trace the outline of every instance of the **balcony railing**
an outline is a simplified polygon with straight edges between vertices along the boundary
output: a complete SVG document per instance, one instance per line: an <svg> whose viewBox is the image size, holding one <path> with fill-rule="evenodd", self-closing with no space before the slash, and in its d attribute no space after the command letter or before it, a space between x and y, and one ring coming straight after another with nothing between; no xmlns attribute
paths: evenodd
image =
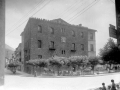
<svg viewBox="0 0 120 90"><path fill-rule="evenodd" d="M50 45L49 50L54 50L52 51L56 50L55 47L51 46Z"/></svg>
<svg viewBox="0 0 120 90"><path fill-rule="evenodd" d="M71 49L71 52L76 52L76 50L75 49Z"/></svg>

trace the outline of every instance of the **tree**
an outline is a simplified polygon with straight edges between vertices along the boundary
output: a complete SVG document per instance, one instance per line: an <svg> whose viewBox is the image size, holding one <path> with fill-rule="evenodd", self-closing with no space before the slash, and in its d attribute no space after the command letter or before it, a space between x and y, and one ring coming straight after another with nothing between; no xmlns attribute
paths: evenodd
<svg viewBox="0 0 120 90"><path fill-rule="evenodd" d="M41 68L39 69L43 69L45 71L43 72L47 72L45 70L45 68L49 66L48 65L47 61L46 61L42 59L42 60L39 61L37 65Z"/></svg>
<svg viewBox="0 0 120 90"><path fill-rule="evenodd" d="M110 50L116 46L115 41L114 43L113 39L109 38L108 41L102 49L100 49L100 53L99 54L101 57L108 53Z"/></svg>
<svg viewBox="0 0 120 90"><path fill-rule="evenodd" d="M88 57L86 56L71 56L69 59L68 65L70 66L68 67L72 67L72 71L75 71L76 73L76 70L80 70L81 72L81 74L86 67L87 69Z"/></svg>
<svg viewBox="0 0 120 90"><path fill-rule="evenodd" d="M103 49L100 50L100 53L101 59L105 62L110 65L111 68L111 64L115 64L120 63L120 55L119 57L120 50L117 45L113 40L113 39L110 38L107 43L103 48Z"/></svg>
<svg viewBox="0 0 120 90"><path fill-rule="evenodd" d="M53 59L51 60L49 60L49 64L53 69L54 72L55 70L56 69L57 69L57 73L59 76L59 71L62 66L61 62Z"/></svg>
<svg viewBox="0 0 120 90"><path fill-rule="evenodd" d="M89 62L88 62L91 67L91 68L94 74L94 72L95 66L98 65L99 61L97 57L89 57Z"/></svg>

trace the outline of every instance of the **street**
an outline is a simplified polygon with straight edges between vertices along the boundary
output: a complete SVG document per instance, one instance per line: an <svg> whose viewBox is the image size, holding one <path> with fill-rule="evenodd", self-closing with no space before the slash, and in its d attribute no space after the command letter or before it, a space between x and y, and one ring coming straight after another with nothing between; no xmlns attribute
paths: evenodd
<svg viewBox="0 0 120 90"><path fill-rule="evenodd" d="M45 78L37 77L33 77L24 73L18 73L18 71L16 75L14 75L8 70L6 70L5 81L4 90L87 90L92 88L101 87L101 83L103 82L107 85L111 84L111 79L114 79L116 84L117 83L120 82L120 73L113 73L105 75L96 76L92 77L94 76L82 77L76 77L70 78L72 77L57 78L43 77Z"/></svg>

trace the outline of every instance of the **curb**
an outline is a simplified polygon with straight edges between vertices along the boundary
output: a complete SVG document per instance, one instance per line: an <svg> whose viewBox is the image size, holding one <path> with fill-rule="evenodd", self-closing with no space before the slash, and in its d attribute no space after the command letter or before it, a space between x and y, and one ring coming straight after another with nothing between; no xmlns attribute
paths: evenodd
<svg viewBox="0 0 120 90"><path fill-rule="evenodd" d="M120 73L120 72L115 72L111 73L106 73L102 74L90 75L86 75L74 76L36 76L39 78L72 78L85 77L95 77L108 75L112 75L118 73Z"/></svg>
<svg viewBox="0 0 120 90"><path fill-rule="evenodd" d="M109 73L103 73L91 75L86 75L72 76L44 76L46 75L36 76L37 79L38 78L71 78L84 77L95 77L108 75L112 75L118 73L120 73L120 72L113 72ZM29 77L35 77L34 75L28 74L23 72L17 71L15 72L24 76L25 75ZM17 75L16 73L15 75Z"/></svg>

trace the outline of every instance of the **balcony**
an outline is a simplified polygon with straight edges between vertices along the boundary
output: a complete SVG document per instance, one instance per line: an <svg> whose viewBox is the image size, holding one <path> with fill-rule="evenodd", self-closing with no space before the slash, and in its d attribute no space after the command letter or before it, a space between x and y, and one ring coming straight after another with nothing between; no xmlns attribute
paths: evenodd
<svg viewBox="0 0 120 90"><path fill-rule="evenodd" d="M56 50L55 47L49 47L49 50L53 51Z"/></svg>
<svg viewBox="0 0 120 90"><path fill-rule="evenodd" d="M76 50L74 49L72 49L71 52L76 52Z"/></svg>

